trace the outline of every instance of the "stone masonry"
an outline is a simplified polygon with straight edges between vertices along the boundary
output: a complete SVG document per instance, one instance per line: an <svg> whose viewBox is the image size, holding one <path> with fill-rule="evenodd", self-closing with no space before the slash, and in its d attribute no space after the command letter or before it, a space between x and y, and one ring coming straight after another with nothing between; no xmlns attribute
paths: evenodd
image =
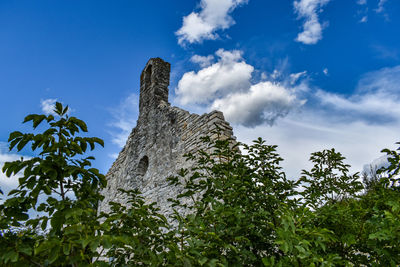
<svg viewBox="0 0 400 267"><path fill-rule="evenodd" d="M216 111L201 115L193 114L177 107L172 107L168 101L170 64L159 58L152 58L147 63L140 77L140 88L139 115L136 126L129 136L125 146L119 154L106 176L108 183L107 188L102 192L105 197L103 203L113 201L124 202L124 197L118 192L117 188L130 189L139 189L147 202L156 202L162 213L167 214L169 205L168 198L175 198L180 192L179 188L169 186L166 178L177 174L181 168L190 168L193 164L184 157L184 153L193 153L205 147L200 138L201 136L210 135L217 125L223 130L222 134L226 137L233 138L233 132L228 122L225 121L222 112ZM109 208L107 204L100 204L100 210L108 212Z"/></svg>

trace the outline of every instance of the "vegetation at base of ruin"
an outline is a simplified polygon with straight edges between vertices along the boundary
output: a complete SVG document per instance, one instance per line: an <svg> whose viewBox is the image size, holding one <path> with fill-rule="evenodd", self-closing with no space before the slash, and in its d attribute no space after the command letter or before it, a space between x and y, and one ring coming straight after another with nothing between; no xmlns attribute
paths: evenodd
<svg viewBox="0 0 400 267"><path fill-rule="evenodd" d="M400 150L382 150L387 154L390 165L374 177L351 174L343 156L333 149L313 153L310 158L313 168L304 171L298 180L288 179L280 166L282 159L276 151L276 146L268 145L260 138L250 145L203 138L209 147L195 155L187 155L188 159L196 162L194 170L181 170L177 176L168 178L170 184L184 188L176 199L171 199L174 221L170 222L159 211L154 203L147 204L137 190L119 190L127 199L126 204L110 203L111 213L97 213L97 205L103 198L100 193L106 185L105 177L90 165L93 157L83 156L88 149L93 150L96 144L103 145L103 140L78 135L88 129L83 121L68 115L68 108L56 103L54 115L28 115L23 122L32 122L34 129L45 122L49 127L39 134L12 132L9 139L10 148L19 151L29 144L36 157L5 163L3 170L7 176L19 175L19 186L8 195L0 206L0 266L7 266L364 266L398 266L400 262ZM40 215L29 216L31 210Z"/></svg>

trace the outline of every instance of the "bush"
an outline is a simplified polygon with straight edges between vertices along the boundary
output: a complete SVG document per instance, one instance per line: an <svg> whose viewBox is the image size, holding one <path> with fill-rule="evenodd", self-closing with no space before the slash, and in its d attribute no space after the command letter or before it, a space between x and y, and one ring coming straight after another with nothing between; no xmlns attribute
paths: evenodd
<svg viewBox="0 0 400 267"><path fill-rule="evenodd" d="M112 212L97 214L97 205L103 198L98 192L107 185L105 178L97 169L91 168L92 157L82 157L88 148L94 149L96 144L104 145L99 138L77 136L81 131L86 132L87 128L84 122L67 114L68 108L57 103L54 110L57 115L28 115L23 122L32 122L34 129L45 121L49 128L38 134L14 132L9 135L10 148L20 150L29 144L38 156L7 163L2 167L7 176L22 173L18 188L10 192L8 197L0 207L0 265L5 266L334 266L397 266L400 262L400 204L399 175L400 161L399 150L382 150L389 155L390 166L381 172L387 173L366 190L358 174L349 174L349 165L344 163L345 158L333 149L314 153L309 157L314 166L309 170L303 170L301 178L296 181L288 179L280 166L282 159L276 151L276 146L268 145L261 139L256 140L251 146L227 140L204 139L208 146L206 150L186 157L196 163L192 170L182 169L178 176L168 178L171 185L179 186L184 189L178 197L170 200L174 208L172 221L162 216L154 203L145 203L137 190L120 190L127 198L127 204L109 203ZM40 217L30 218L29 209L41 213Z"/></svg>

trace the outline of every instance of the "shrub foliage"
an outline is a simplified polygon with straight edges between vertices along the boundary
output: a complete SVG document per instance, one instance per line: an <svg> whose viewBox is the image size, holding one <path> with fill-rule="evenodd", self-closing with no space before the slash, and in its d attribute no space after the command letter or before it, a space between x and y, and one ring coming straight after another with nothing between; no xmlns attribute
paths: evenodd
<svg viewBox="0 0 400 267"><path fill-rule="evenodd" d="M361 266L398 266L400 262L400 148L396 150L384 149L390 163L388 168L380 170L379 179L365 185L358 173L351 174L343 156L333 149L313 153L310 158L313 168L303 171L300 179L288 179L280 166L281 158L273 145L268 145L260 138L251 145L236 143L231 140L212 141L208 138L203 138L208 148L195 155L187 155L188 160L196 162L192 170L182 169L177 176L168 178L170 185L183 187L182 193L175 199L170 199L173 217L168 219L159 213L156 203L146 203L137 190L121 191L128 199L126 204L110 203L111 213L97 213L97 205L103 198L100 193L106 185L105 177L90 165L93 157L83 155L88 149L93 150L96 144L104 146L100 138L79 136L80 132L87 132L87 126L83 121L68 115L68 108L56 103L54 111L56 115L28 115L23 122L32 122L35 129L44 122L48 127L39 134L15 132L10 134L9 147L18 151L29 145L36 157L5 163L3 170L7 176L19 175L19 186L11 191L0 206L0 265L5 266Z"/></svg>

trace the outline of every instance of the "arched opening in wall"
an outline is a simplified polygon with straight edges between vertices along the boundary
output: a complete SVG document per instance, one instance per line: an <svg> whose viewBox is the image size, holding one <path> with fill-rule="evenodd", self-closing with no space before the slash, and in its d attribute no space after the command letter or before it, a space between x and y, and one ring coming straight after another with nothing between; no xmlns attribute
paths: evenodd
<svg viewBox="0 0 400 267"><path fill-rule="evenodd" d="M144 82L145 80L145 86L148 87L150 85L151 81L152 69L152 65L149 65L146 70L145 73Z"/></svg>
<svg viewBox="0 0 400 267"><path fill-rule="evenodd" d="M139 177L140 176L142 177L146 174L149 164L149 160L147 156L144 156L139 162L137 169L137 173Z"/></svg>

